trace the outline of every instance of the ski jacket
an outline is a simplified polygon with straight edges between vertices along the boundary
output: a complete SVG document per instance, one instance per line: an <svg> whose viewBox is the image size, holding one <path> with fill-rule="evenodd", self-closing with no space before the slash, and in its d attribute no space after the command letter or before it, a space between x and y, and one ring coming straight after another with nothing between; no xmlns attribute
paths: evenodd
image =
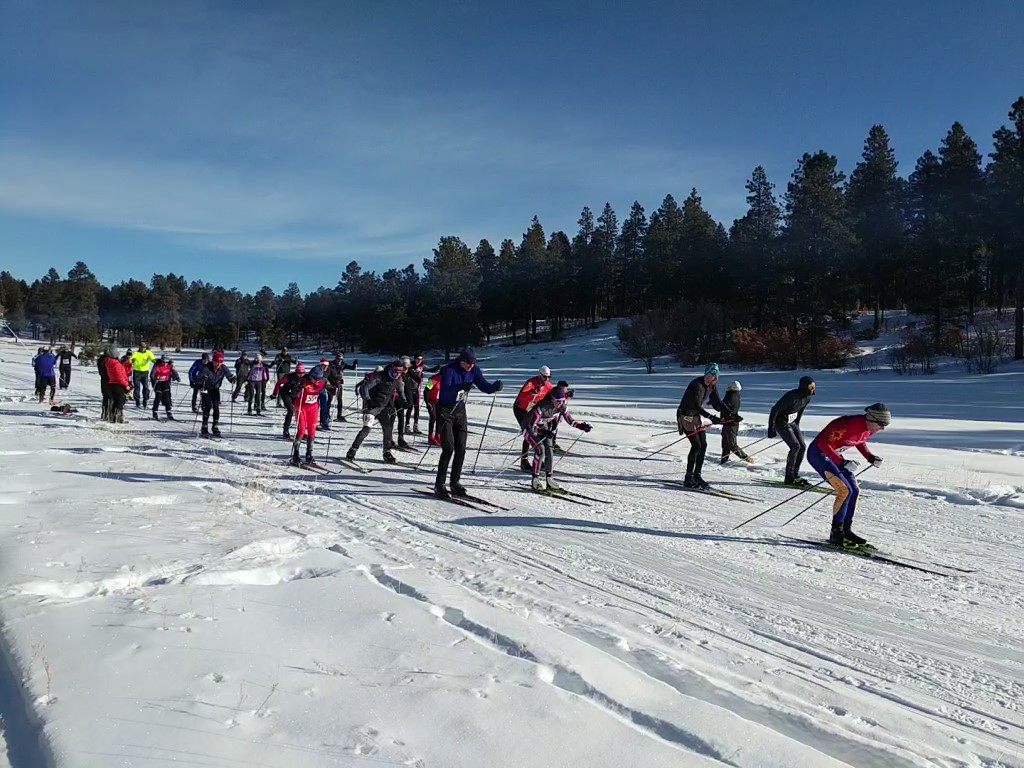
<svg viewBox="0 0 1024 768"><path fill-rule="evenodd" d="M112 356L105 358L105 366L108 385L119 386L126 388L130 387L128 377L125 367L120 360Z"/></svg>
<svg viewBox="0 0 1024 768"><path fill-rule="evenodd" d="M437 373L428 380L425 385L425 400L432 405L437 403L440 391L440 384L441 374Z"/></svg>
<svg viewBox="0 0 1024 768"><path fill-rule="evenodd" d="M415 375L413 369L408 369L403 376L404 398L408 406L418 402L419 394L419 390L421 374Z"/></svg>
<svg viewBox="0 0 1024 768"><path fill-rule="evenodd" d="M235 373L237 377L243 380L248 379L253 362L247 358L240 358L235 361L234 366Z"/></svg>
<svg viewBox="0 0 1024 768"><path fill-rule="evenodd" d="M498 391L497 382L488 382L484 377L479 366L475 365L468 371L463 370L459 361L455 359L441 370L440 388L438 402L442 405L453 406L460 402L464 401L468 390L475 386L483 392L489 395Z"/></svg>
<svg viewBox="0 0 1024 768"><path fill-rule="evenodd" d="M379 412L388 407L393 403L399 408L405 407L406 403L402 386L403 381L401 375L392 378L389 374L393 367L389 364L381 374L373 374L373 378L368 381L364 380L363 385L365 396L360 393L364 398L364 412Z"/></svg>
<svg viewBox="0 0 1024 768"><path fill-rule="evenodd" d="M280 391L282 397L290 401L294 400L298 392L302 385L302 378L297 374L293 372L278 378L275 385L271 396L276 399Z"/></svg>
<svg viewBox="0 0 1024 768"><path fill-rule="evenodd" d="M174 368L173 363L160 361L155 365L150 373L151 380L156 384L165 383L172 381L180 381L179 375Z"/></svg>
<svg viewBox="0 0 1024 768"><path fill-rule="evenodd" d="M47 351L37 357L34 364L36 370L39 376L46 378L54 376L55 367L57 362L56 356L53 352Z"/></svg>
<svg viewBox="0 0 1024 768"><path fill-rule="evenodd" d="M126 359L121 361L122 366L126 377L129 381L133 380L133 375L134 371L133 366L130 359Z"/></svg>
<svg viewBox="0 0 1024 768"><path fill-rule="evenodd" d="M111 358L105 353L101 353L98 357L96 363L101 383L101 389L109 384L107 372L106 361Z"/></svg>
<svg viewBox="0 0 1024 768"><path fill-rule="evenodd" d="M201 369L207 364L200 359L192 363L188 373L188 377L190 385L195 386L196 377Z"/></svg>
<svg viewBox="0 0 1024 768"><path fill-rule="evenodd" d="M327 382L328 386L335 390L344 383L344 370L356 370L356 363L346 364L343 358L340 359L336 359L329 364L327 372Z"/></svg>
<svg viewBox="0 0 1024 768"><path fill-rule="evenodd" d="M153 363L156 363L156 358L152 351L148 349L146 350L133 352L130 359L133 371L143 373L148 373Z"/></svg>
<svg viewBox="0 0 1024 768"><path fill-rule="evenodd" d="M520 390L515 400L514 406L525 411L529 411L547 395L554 385L549 378L538 375L532 377L526 381Z"/></svg>
<svg viewBox="0 0 1024 768"><path fill-rule="evenodd" d="M303 408L311 410L318 407L320 393L324 388L326 383L323 378L317 379L313 379L307 375L301 383L301 388L298 389L294 398L294 405L296 409Z"/></svg>
<svg viewBox="0 0 1024 768"><path fill-rule="evenodd" d="M796 413L792 423L799 425L804 411L812 397L811 393L801 388L796 388L785 393L776 403L770 411L768 425L777 427L789 425L790 421L789 417Z"/></svg>
<svg viewBox="0 0 1024 768"><path fill-rule="evenodd" d="M866 446L866 442L872 434L868 427L867 421L864 415L850 415L837 418L829 423L824 428L814 439L814 444L830 459L839 466L843 462L839 452L849 447L856 447L868 462L873 461L874 456Z"/></svg>
<svg viewBox="0 0 1024 768"><path fill-rule="evenodd" d="M548 394L530 411L530 415L527 421L526 430L535 442L541 439L542 433L552 433L555 429L559 420L564 420L573 427L578 427L579 423L572 417L567 408L567 401L559 403Z"/></svg>
<svg viewBox="0 0 1024 768"><path fill-rule="evenodd" d="M60 352L58 357L60 366L70 366L72 358L77 359L78 355L73 352L69 350L65 350Z"/></svg>
<svg viewBox="0 0 1024 768"><path fill-rule="evenodd" d="M225 378L231 383L235 383L235 377L223 363L215 369L212 362L201 367L195 378L195 386L207 392L215 392L219 390Z"/></svg>
<svg viewBox="0 0 1024 768"><path fill-rule="evenodd" d="M722 399L723 406L722 417L725 419L735 419L739 414L741 406L741 392L733 390L728 390Z"/></svg>
<svg viewBox="0 0 1024 768"><path fill-rule="evenodd" d="M269 381L269 371L265 363L261 362L254 362L249 368L246 375L246 380L252 382Z"/></svg>
<svg viewBox="0 0 1024 768"><path fill-rule="evenodd" d="M677 410L677 416L683 416L694 417L698 414L711 420L712 416L704 407L704 402L709 402L714 409L722 413L724 407L715 385L709 385L705 384L703 375L693 378L684 392Z"/></svg>
<svg viewBox="0 0 1024 768"><path fill-rule="evenodd" d="M296 360L289 355L280 353L274 358L273 363L278 377L281 377L289 373L292 365Z"/></svg>

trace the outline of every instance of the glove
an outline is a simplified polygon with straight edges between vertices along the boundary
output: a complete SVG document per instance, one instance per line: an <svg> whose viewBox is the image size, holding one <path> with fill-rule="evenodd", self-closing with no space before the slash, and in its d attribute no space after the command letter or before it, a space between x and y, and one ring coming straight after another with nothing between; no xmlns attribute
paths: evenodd
<svg viewBox="0 0 1024 768"><path fill-rule="evenodd" d="M710 418L712 424L717 425L718 425L722 423L722 419L718 416L712 415Z"/></svg>
<svg viewBox="0 0 1024 768"><path fill-rule="evenodd" d="M578 425L579 429L585 433L590 433L593 427L589 423L583 422Z"/></svg>
<svg viewBox="0 0 1024 768"><path fill-rule="evenodd" d="M860 465L856 460L848 459L844 459L842 462L842 469L852 472Z"/></svg>
<svg viewBox="0 0 1024 768"><path fill-rule="evenodd" d="M465 392L468 392L472 390L473 386L474 386L472 382L466 382L461 386L461 390Z"/></svg>
<svg viewBox="0 0 1024 768"><path fill-rule="evenodd" d="M732 419L735 423L739 423L743 421L743 417L741 415L737 414L735 415L734 415Z"/></svg>
<svg viewBox="0 0 1024 768"><path fill-rule="evenodd" d="M876 468L880 467L883 461L884 460L880 457L873 455L869 461L872 466Z"/></svg>
<svg viewBox="0 0 1024 768"><path fill-rule="evenodd" d="M777 433L776 429L771 425L767 430L767 438L771 439L777 437Z"/></svg>
<svg viewBox="0 0 1024 768"><path fill-rule="evenodd" d="M354 359L353 361L353 365L358 366L359 362L358 359Z"/></svg>
<svg viewBox="0 0 1024 768"><path fill-rule="evenodd" d="M500 393L503 389L503 383L500 379L495 382L495 391Z"/></svg>

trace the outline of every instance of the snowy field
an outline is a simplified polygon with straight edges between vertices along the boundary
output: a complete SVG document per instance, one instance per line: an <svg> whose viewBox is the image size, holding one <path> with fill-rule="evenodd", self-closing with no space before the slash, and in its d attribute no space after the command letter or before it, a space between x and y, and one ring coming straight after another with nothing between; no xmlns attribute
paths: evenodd
<svg viewBox="0 0 1024 768"><path fill-rule="evenodd" d="M794 542L786 536L823 538L828 532L828 498L783 529L780 525L819 496L807 494L736 532L734 525L792 493L756 481L782 475L783 446L760 453L754 466L718 465L719 434L710 432L705 480L758 500L752 503L694 494L662 482L680 478L685 442L643 463L644 454L673 440L675 406L693 371L663 364L653 376L615 351L608 326L565 344L480 350L484 374L504 380L475 475L466 474L472 491L512 510L487 515L422 496L433 473L381 464L379 432L369 436L360 456L372 474L359 474L324 458L327 434L318 435L316 454L335 473L320 475L286 466L278 408L261 420L235 412L223 442L195 438L187 400L177 407L178 422L159 422L129 407L126 426L101 424L95 369L76 367L67 401L81 413L63 418L32 402L31 344L0 343L0 621L3 631L0 707L13 768L417 766L421 768L691 766L803 768L1024 767L1024 368L974 378L952 370L923 378L822 371L803 426L811 436L830 419L882 399L893 410L893 425L872 443L885 465L866 472L855 529L894 554L951 567L949 577L903 569ZM587 506L532 495L518 470L505 471L516 430L509 405L520 383L543 363L576 388L573 413L595 427L555 469L567 487L612 502ZM769 407L801 374L726 370L722 381L743 381L743 445L763 436ZM492 398L474 392L469 408L474 451ZM343 454L356 428L335 423L330 456ZM181 353L176 362L183 377L194 356Z"/></svg>

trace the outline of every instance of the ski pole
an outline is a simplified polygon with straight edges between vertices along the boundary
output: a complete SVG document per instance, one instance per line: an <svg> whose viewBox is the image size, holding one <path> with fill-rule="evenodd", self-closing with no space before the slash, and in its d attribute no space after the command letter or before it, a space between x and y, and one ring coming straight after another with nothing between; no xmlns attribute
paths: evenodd
<svg viewBox="0 0 1024 768"><path fill-rule="evenodd" d="M827 497L827 494L821 494L819 498L814 501L784 523L780 527L784 527L795 520L822 500ZM854 477L858 477L873 465L869 465L855 474Z"/></svg>
<svg viewBox="0 0 1024 768"><path fill-rule="evenodd" d="M331 437L332 437L329 433L328 437L328 441L325 454L325 462L328 458L329 460L329 456L331 441Z"/></svg>
<svg viewBox="0 0 1024 768"><path fill-rule="evenodd" d="M682 437L670 444L665 446L642 458L641 461L645 460L652 457L694 435L707 430L712 426L714 426L714 421L692 432L683 435ZM725 424L734 423L730 420L724 420L719 422L719 424Z"/></svg>
<svg viewBox="0 0 1024 768"><path fill-rule="evenodd" d="M569 446L562 455L559 456L552 466L552 471L561 461L565 455L568 455L577 442L584 434L581 430L580 433Z"/></svg>
<svg viewBox="0 0 1024 768"><path fill-rule="evenodd" d="M191 437L195 435L196 427L198 423L199 417L202 410L202 405L205 404L205 390L201 390L201 405L200 410L197 411L195 416L191 433Z"/></svg>
<svg viewBox="0 0 1024 768"><path fill-rule="evenodd" d="M496 396L492 395L492 402L489 409L487 418L485 422L485 426L481 434L481 437L471 474L475 474L483 444L496 400Z"/></svg>
<svg viewBox="0 0 1024 768"><path fill-rule="evenodd" d="M232 399L229 408L229 430L228 428L229 435L232 431L233 423L233 415L234 399Z"/></svg>
<svg viewBox="0 0 1024 768"><path fill-rule="evenodd" d="M751 447L767 439L767 437L763 437L750 443L742 448L741 450L745 452Z"/></svg>
<svg viewBox="0 0 1024 768"><path fill-rule="evenodd" d="M770 445L765 446L748 455L752 456L756 455L777 445L779 441L776 440L769 444Z"/></svg>
<svg viewBox="0 0 1024 768"><path fill-rule="evenodd" d="M649 436L651 438L653 438L671 434L677 434L677 429L673 429L668 431L656 433Z"/></svg>
<svg viewBox="0 0 1024 768"><path fill-rule="evenodd" d="M421 456L420 460L416 463L416 468L418 471L420 467L433 444L428 439L428 445L426 449Z"/></svg>
<svg viewBox="0 0 1024 768"><path fill-rule="evenodd" d="M809 486L758 514L741 523L731 530L736 530L781 506L805 493L826 483L827 481L823 479L815 485Z"/></svg>

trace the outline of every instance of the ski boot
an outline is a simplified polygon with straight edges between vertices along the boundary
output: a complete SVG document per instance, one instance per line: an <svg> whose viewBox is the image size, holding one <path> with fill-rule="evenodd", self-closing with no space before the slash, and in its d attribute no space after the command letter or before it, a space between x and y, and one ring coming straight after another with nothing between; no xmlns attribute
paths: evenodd
<svg viewBox="0 0 1024 768"><path fill-rule="evenodd" d="M683 484L684 488L693 489L699 490L699 486L697 485L693 476L687 475L684 479Z"/></svg>
<svg viewBox="0 0 1024 768"><path fill-rule="evenodd" d="M346 454L346 459L349 461L355 461L357 453L355 449L349 449Z"/></svg>
<svg viewBox="0 0 1024 768"><path fill-rule="evenodd" d="M851 548L855 548L863 550L870 550L875 548L865 539L851 531L851 521L845 521L843 527L844 546Z"/></svg>
<svg viewBox="0 0 1024 768"><path fill-rule="evenodd" d="M304 458L302 462L302 465L307 467L315 463L314 458L312 452L307 450Z"/></svg>
<svg viewBox="0 0 1024 768"><path fill-rule="evenodd" d="M392 454L390 450L385 450L383 454L383 459L385 463L390 464L398 464L396 457Z"/></svg>
<svg viewBox="0 0 1024 768"><path fill-rule="evenodd" d="M219 438L222 436L220 431L218 427L216 425L212 427L212 435L215 437Z"/></svg>
<svg viewBox="0 0 1024 768"><path fill-rule="evenodd" d="M416 435L420 435L423 433L419 430L417 425L414 425L414 426L411 431L411 434Z"/></svg>
<svg viewBox="0 0 1024 768"><path fill-rule="evenodd" d="M400 449L407 449L411 447L408 442L403 439L405 438L400 438L396 446Z"/></svg>
<svg viewBox="0 0 1024 768"><path fill-rule="evenodd" d="M742 460L748 464L754 464L754 458L748 455L745 455L740 457Z"/></svg>
<svg viewBox="0 0 1024 768"><path fill-rule="evenodd" d="M297 445L293 447L293 451L289 463L294 466L300 466L299 449Z"/></svg>
<svg viewBox="0 0 1024 768"><path fill-rule="evenodd" d="M795 477L786 481L786 484L792 486L796 488L807 488L811 487L811 483L805 479L801 477Z"/></svg>
<svg viewBox="0 0 1024 768"><path fill-rule="evenodd" d="M347 417L343 415L340 415L337 420L340 422L343 422L347 423L348 421Z"/></svg>
<svg viewBox="0 0 1024 768"><path fill-rule="evenodd" d="M153 412L152 413L152 418L155 420L159 422L159 417L157 412L155 411Z"/></svg>
<svg viewBox="0 0 1024 768"><path fill-rule="evenodd" d="M831 529L829 540L829 545L839 548L844 547L844 534L843 527L834 525Z"/></svg>
<svg viewBox="0 0 1024 768"><path fill-rule="evenodd" d="M532 490L539 492L543 492L547 491L547 485L545 479L539 476L534 476L531 481L531 486Z"/></svg>
<svg viewBox="0 0 1024 768"><path fill-rule="evenodd" d="M463 497L468 495L468 490L458 481L456 480L451 482L450 487L452 495L458 497Z"/></svg>
<svg viewBox="0 0 1024 768"><path fill-rule="evenodd" d="M555 483L551 475L547 475L545 479L547 490L554 492L558 492L564 490L560 485Z"/></svg>
<svg viewBox="0 0 1024 768"><path fill-rule="evenodd" d="M292 436L288 430L283 430L282 437L282 439L291 441L293 439Z"/></svg>
<svg viewBox="0 0 1024 768"><path fill-rule="evenodd" d="M198 407L194 406L192 407L192 411L194 414L198 414L200 413L200 409Z"/></svg>
<svg viewBox="0 0 1024 768"><path fill-rule="evenodd" d="M172 413L168 412L166 415L167 420L172 421L176 421L176 420Z"/></svg>
<svg viewBox="0 0 1024 768"><path fill-rule="evenodd" d="M711 490L711 486L699 475L695 475L693 479L693 483L695 488L701 491L707 491Z"/></svg>
<svg viewBox="0 0 1024 768"><path fill-rule="evenodd" d="M728 454L721 456L720 463L721 465L725 465L730 460L730 456Z"/></svg>
<svg viewBox="0 0 1024 768"><path fill-rule="evenodd" d="M452 495L444 485L445 484L439 484L434 486L434 494L439 498L445 500L452 500Z"/></svg>
<svg viewBox="0 0 1024 768"><path fill-rule="evenodd" d="M532 473L532 467L530 462L526 459L522 459L519 466L521 471L528 473Z"/></svg>
<svg viewBox="0 0 1024 768"><path fill-rule="evenodd" d="M202 426L200 430L200 436L204 438L209 438L210 434L209 430L206 426Z"/></svg>

